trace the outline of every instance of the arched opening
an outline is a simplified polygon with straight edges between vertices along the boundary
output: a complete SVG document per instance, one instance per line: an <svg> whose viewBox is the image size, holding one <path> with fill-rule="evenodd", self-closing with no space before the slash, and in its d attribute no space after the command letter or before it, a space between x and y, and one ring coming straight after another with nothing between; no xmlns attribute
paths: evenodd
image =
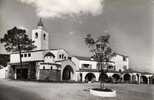
<svg viewBox="0 0 154 100"><path fill-rule="evenodd" d="M35 36L36 40L38 37L38 33L36 31Z"/></svg>
<svg viewBox="0 0 154 100"><path fill-rule="evenodd" d="M154 84L154 76L152 76L151 79L151 83Z"/></svg>
<svg viewBox="0 0 154 100"><path fill-rule="evenodd" d="M113 82L117 82L121 80L121 78L119 74L114 74L112 75L113 81Z"/></svg>
<svg viewBox="0 0 154 100"><path fill-rule="evenodd" d="M132 81L137 81L138 76L136 75L132 75Z"/></svg>
<svg viewBox="0 0 154 100"><path fill-rule="evenodd" d="M86 82L91 81L95 81L96 78L94 74L93 73L89 73L85 76L85 80Z"/></svg>
<svg viewBox="0 0 154 100"><path fill-rule="evenodd" d="M142 82L142 83L147 84L148 82L148 80L146 76L141 76Z"/></svg>
<svg viewBox="0 0 154 100"><path fill-rule="evenodd" d="M152 78L152 84L154 84L154 78Z"/></svg>
<svg viewBox="0 0 154 100"><path fill-rule="evenodd" d="M45 41L46 38L46 34L43 35Z"/></svg>
<svg viewBox="0 0 154 100"><path fill-rule="evenodd" d="M129 82L131 79L131 75L129 74L125 74L124 77L123 77L125 82Z"/></svg>
<svg viewBox="0 0 154 100"><path fill-rule="evenodd" d="M82 83L82 73L80 73L80 80Z"/></svg>
<svg viewBox="0 0 154 100"><path fill-rule="evenodd" d="M102 73L101 75L100 73L99 80L100 81L107 82L108 80L108 75L106 73Z"/></svg>
<svg viewBox="0 0 154 100"><path fill-rule="evenodd" d="M72 80L72 75L73 77L74 72L71 66L69 65L67 65L63 70L62 80Z"/></svg>
<svg viewBox="0 0 154 100"><path fill-rule="evenodd" d="M133 84L137 84L139 80L138 74L134 75L132 75L132 82Z"/></svg>

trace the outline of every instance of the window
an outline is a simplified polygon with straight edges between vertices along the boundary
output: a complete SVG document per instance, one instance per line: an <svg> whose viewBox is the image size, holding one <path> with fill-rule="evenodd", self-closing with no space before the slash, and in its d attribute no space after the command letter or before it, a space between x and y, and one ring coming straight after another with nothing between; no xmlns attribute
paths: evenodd
<svg viewBox="0 0 154 100"><path fill-rule="evenodd" d="M123 57L123 61L126 61L126 57L124 55Z"/></svg>
<svg viewBox="0 0 154 100"><path fill-rule="evenodd" d="M23 57L23 54L21 54L21 57Z"/></svg>
<svg viewBox="0 0 154 100"><path fill-rule="evenodd" d="M90 68L91 70L92 65L88 64L82 64L82 68Z"/></svg>
<svg viewBox="0 0 154 100"><path fill-rule="evenodd" d="M119 68L119 72L122 72L121 68L120 70Z"/></svg>
<svg viewBox="0 0 154 100"><path fill-rule="evenodd" d="M96 48L100 48L102 46L100 44L96 44Z"/></svg>
<svg viewBox="0 0 154 100"><path fill-rule="evenodd" d="M125 64L123 67L124 70L127 70L127 66Z"/></svg>
<svg viewBox="0 0 154 100"><path fill-rule="evenodd" d="M51 66L50 69L51 70L54 68Z"/></svg>
<svg viewBox="0 0 154 100"><path fill-rule="evenodd" d="M43 35L45 41L46 38L46 34Z"/></svg>
<svg viewBox="0 0 154 100"><path fill-rule="evenodd" d="M43 70L45 70L45 66L43 66Z"/></svg>
<svg viewBox="0 0 154 100"><path fill-rule="evenodd" d="M62 54L62 60L64 58L64 54Z"/></svg>
<svg viewBox="0 0 154 100"><path fill-rule="evenodd" d="M31 55L32 54L28 53L28 57L31 57Z"/></svg>
<svg viewBox="0 0 154 100"><path fill-rule="evenodd" d="M38 38L38 33L36 31L35 36L35 38Z"/></svg>
<svg viewBox="0 0 154 100"><path fill-rule="evenodd" d="M27 57L27 54L24 54L24 57Z"/></svg>
<svg viewBox="0 0 154 100"><path fill-rule="evenodd" d="M110 65L109 67L108 65L108 69L113 69L114 67Z"/></svg>
<svg viewBox="0 0 154 100"><path fill-rule="evenodd" d="M61 58L61 53L59 56L60 60Z"/></svg>
<svg viewBox="0 0 154 100"><path fill-rule="evenodd" d="M69 57L67 58L70 60L73 58Z"/></svg>

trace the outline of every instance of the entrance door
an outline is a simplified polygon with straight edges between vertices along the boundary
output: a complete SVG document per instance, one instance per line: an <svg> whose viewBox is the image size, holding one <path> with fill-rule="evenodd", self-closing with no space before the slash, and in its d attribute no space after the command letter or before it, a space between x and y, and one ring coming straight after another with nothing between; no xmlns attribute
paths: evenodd
<svg viewBox="0 0 154 100"><path fill-rule="evenodd" d="M70 66L66 66L63 71L62 81L63 80L71 80L72 74L74 73L72 67Z"/></svg>
<svg viewBox="0 0 154 100"><path fill-rule="evenodd" d="M28 68L23 68L25 69L17 69L17 79L27 79L28 77Z"/></svg>

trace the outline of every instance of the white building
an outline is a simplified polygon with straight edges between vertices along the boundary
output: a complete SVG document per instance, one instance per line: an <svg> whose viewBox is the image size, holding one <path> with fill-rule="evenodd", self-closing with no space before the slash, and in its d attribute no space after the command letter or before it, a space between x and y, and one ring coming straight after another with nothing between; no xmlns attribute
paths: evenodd
<svg viewBox="0 0 154 100"><path fill-rule="evenodd" d="M0 79L4 79L8 78L8 67L4 67L0 65Z"/></svg>
<svg viewBox="0 0 154 100"><path fill-rule="evenodd" d="M21 56L22 58L22 67L20 64L19 54L17 53L12 53L10 56L10 64L13 71L13 75L15 79L27 79L46 80L57 80L55 81L64 80L84 81L90 81L94 80L98 81L99 79L100 74L99 74L97 66L97 62L92 59L87 57L71 56L66 50L62 49L49 49L49 33L48 33L44 30L44 26L41 20L40 20L38 24L36 29L32 30L32 40L36 42L34 44L38 47L33 50L28 52L22 52ZM128 58L127 56L119 55L119 54L113 58L107 67L107 69L111 72L119 72L124 71L129 68L129 63ZM107 74L110 75L110 73Z"/></svg>

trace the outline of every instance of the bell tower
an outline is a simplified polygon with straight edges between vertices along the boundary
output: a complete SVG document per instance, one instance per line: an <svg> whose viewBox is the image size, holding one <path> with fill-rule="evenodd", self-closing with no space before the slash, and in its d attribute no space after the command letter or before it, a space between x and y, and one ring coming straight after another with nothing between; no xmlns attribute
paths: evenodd
<svg viewBox="0 0 154 100"><path fill-rule="evenodd" d="M49 38L48 34L44 29L44 25L41 18L40 19L37 25L36 29L32 30L32 40L34 41L34 45L38 47L35 48L35 50L44 50L49 49L49 45L48 47L49 43L48 45Z"/></svg>

